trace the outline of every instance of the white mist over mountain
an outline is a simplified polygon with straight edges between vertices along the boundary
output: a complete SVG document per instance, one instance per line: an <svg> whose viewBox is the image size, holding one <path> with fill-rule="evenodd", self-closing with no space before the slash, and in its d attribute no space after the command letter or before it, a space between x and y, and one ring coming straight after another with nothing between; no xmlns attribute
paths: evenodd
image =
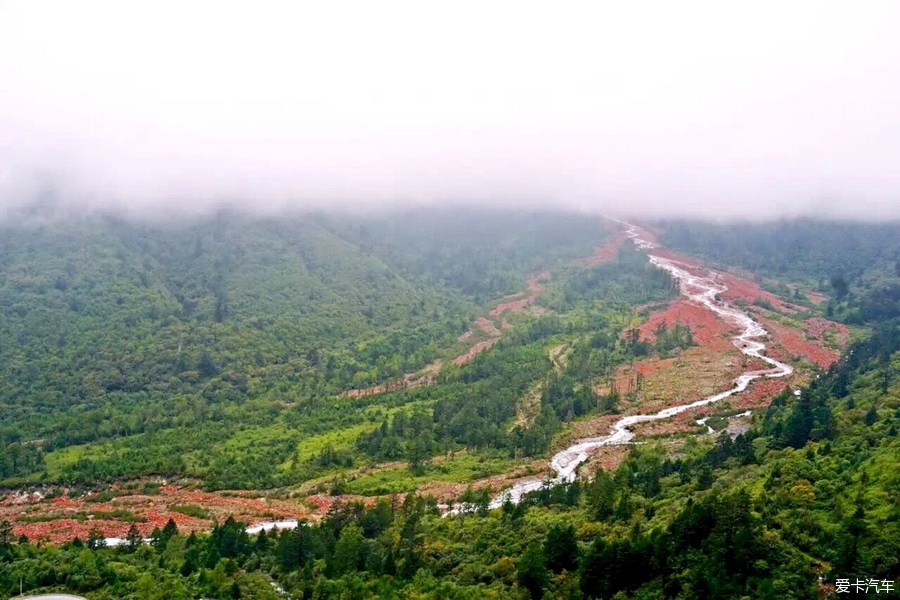
<svg viewBox="0 0 900 600"><path fill-rule="evenodd" d="M0 2L0 213L37 202L146 214L201 211L220 203L268 212L288 207L376 208L437 202L569 208L632 215L766 218L810 214L833 217L900 218L900 13L898 3L761 2L499 3L345 2L318 3L112 2L30 1Z"/></svg>

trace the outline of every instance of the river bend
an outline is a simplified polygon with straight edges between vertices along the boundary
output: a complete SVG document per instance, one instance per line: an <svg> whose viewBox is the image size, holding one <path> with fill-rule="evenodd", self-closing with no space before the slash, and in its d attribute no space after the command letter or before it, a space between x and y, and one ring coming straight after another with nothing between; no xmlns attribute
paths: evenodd
<svg viewBox="0 0 900 600"><path fill-rule="evenodd" d="M770 365L769 369L744 372L734 380L733 388L687 404L674 406L653 413L624 416L612 425L609 435L581 439L552 457L549 465L555 474L550 483L572 482L577 478L577 468L587 460L591 451L602 446L630 444L635 436L630 428L640 423L670 418L685 411L719 401L745 390L752 381L761 377L784 377L794 372L791 366L764 355L765 345L757 339L766 335L767 331L746 313L715 298L728 288L709 278L693 275L674 261L651 253L656 244L642 238L636 226L628 225L627 234L637 247L647 251L650 263L669 272L679 284L680 293L691 301L703 305L727 322L737 327L741 333L733 337L733 343L745 355L759 359ZM493 509L508 501L518 503L524 494L537 490L547 483L546 479L533 478L520 481L497 496L490 504Z"/></svg>

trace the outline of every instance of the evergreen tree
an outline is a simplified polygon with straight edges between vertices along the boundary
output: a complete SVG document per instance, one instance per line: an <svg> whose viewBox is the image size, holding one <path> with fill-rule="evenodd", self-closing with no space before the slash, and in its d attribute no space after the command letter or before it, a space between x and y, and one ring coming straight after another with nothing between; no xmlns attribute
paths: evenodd
<svg viewBox="0 0 900 600"><path fill-rule="evenodd" d="M548 581L548 574L544 554L540 546L536 544L531 544L526 549L519 560L517 566L517 579L519 584L529 592L531 599L540 600L543 596L545 587Z"/></svg>
<svg viewBox="0 0 900 600"><path fill-rule="evenodd" d="M0 523L0 557L10 554L12 550L13 532L13 527L11 522L4 518Z"/></svg>
<svg viewBox="0 0 900 600"><path fill-rule="evenodd" d="M126 534L124 548L128 551L134 551L144 542L140 532L137 527L133 522Z"/></svg>
<svg viewBox="0 0 900 600"><path fill-rule="evenodd" d="M87 547L94 550L104 548L107 546L107 542L103 533L95 524L89 530L87 542Z"/></svg>
<svg viewBox="0 0 900 600"><path fill-rule="evenodd" d="M574 572L578 569L579 553L573 525L553 525L549 531L543 546L543 551L546 558L546 567L555 574L564 571Z"/></svg>
<svg viewBox="0 0 900 600"><path fill-rule="evenodd" d="M343 529L335 546L334 556L332 562L332 569L337 575L348 573L356 570L364 563L363 550L365 543L364 538L360 529L354 522Z"/></svg>

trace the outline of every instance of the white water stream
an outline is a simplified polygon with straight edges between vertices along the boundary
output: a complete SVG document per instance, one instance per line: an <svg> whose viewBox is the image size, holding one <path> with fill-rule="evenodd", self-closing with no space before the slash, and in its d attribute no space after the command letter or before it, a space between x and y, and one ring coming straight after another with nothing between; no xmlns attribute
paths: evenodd
<svg viewBox="0 0 900 600"><path fill-rule="evenodd" d="M762 360L773 367L766 370L744 372L736 379L731 389L688 404L670 407L655 413L625 416L612 425L610 435L582 439L551 457L550 466L556 474L551 483L573 482L577 476L577 468L588 459L590 452L598 447L629 444L635 438L631 429L635 424L669 418L690 409L713 403L745 390L752 381L761 377L782 377L793 373L793 367L761 354L766 346L755 339L767 334L766 330L746 313L716 300L717 295L728 289L708 278L693 275L670 260L648 253L651 264L666 270L679 282L681 294L692 301L703 305L726 321L741 328L741 332L733 338L735 346L744 354ZM525 494L539 489L548 482L540 478L530 478L518 482L492 500L489 507L498 508L507 500L517 504ZM295 519L260 523L246 529L249 534L256 534L263 530L296 528L299 524ZM639 249L650 251L656 246L652 243L641 238L636 227L630 225L626 233ZM106 538L108 546L116 546L125 543L122 538ZM456 514L472 507L455 507L446 514ZM706 418L697 422L705 424ZM746 416L749 412L734 416Z"/></svg>
<svg viewBox="0 0 900 600"><path fill-rule="evenodd" d="M287 519L287 520L264 522L245 528L247 533L253 535L259 534L263 530L267 531L286 529L295 529L299 524L298 520L294 519ZM125 545L128 541L124 538L116 537L109 537L104 539L107 547L116 547ZM151 543L151 538L144 538L143 543Z"/></svg>
<svg viewBox="0 0 900 600"><path fill-rule="evenodd" d="M752 381L760 377L783 377L793 372L793 367L762 355L765 345L755 339L767 334L766 330L746 313L716 300L717 295L728 289L708 278L693 275L670 260L648 253L651 264L668 271L679 283L681 293L692 301L703 305L726 321L739 327L742 332L733 338L735 346L744 354L762 360L773 367L766 370L744 372L736 379L731 389L688 404L670 407L655 413L625 416L612 425L610 435L582 439L551 457L550 466L556 474L551 483L573 482L577 476L577 468L588 459L590 452L598 447L628 444L635 438L631 428L638 423L666 419L690 409L713 403L745 390ZM497 496L490 504L490 508L498 508L507 500L517 504L525 494L540 489L548 481L540 478L531 478L518 482ZM299 524L295 519L260 523L246 529L249 534L256 534L263 530L296 528ZM641 238L636 227L630 225L626 233L639 249L650 251L655 247L653 243ZM119 546L126 540L119 538L106 538L107 546ZM455 507L446 514L455 514L472 507ZM706 423L706 418L696 421L702 424ZM749 412L734 416L746 416Z"/></svg>
<svg viewBox="0 0 900 600"><path fill-rule="evenodd" d="M752 381L760 377L783 377L793 372L793 367L761 354L766 346L756 339L766 335L767 331L747 314L715 299L717 295L728 289L708 278L693 275L670 260L650 253L648 258L652 264L669 272L679 283L681 294L692 301L703 305L726 321L739 327L742 331L732 339L736 347L745 355L759 359L771 365L770 369L745 372L736 379L731 389L688 404L670 407L655 413L625 416L614 424L609 435L582 439L553 456L549 464L555 473L551 483L573 482L577 476L577 468L588 459L590 452L598 447L628 444L634 439L634 433L630 430L635 424L669 418L690 409L713 403L745 390ZM524 494L540 489L548 481L538 478L521 480L497 496L491 503L491 508L499 507L508 500L517 504ZM629 225L626 233L639 249L651 251L656 245L640 237L637 227Z"/></svg>

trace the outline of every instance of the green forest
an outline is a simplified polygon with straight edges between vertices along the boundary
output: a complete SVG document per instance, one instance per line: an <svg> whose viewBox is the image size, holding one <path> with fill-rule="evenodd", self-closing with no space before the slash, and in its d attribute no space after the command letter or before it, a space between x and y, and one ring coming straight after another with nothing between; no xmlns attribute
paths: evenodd
<svg viewBox="0 0 900 600"><path fill-rule="evenodd" d="M788 221L734 224L691 221L665 221L655 224L662 229L661 242L668 247L710 259L718 264L747 269L763 279L770 277L782 280L782 288L772 290L790 296L790 290L783 286L784 280L803 283L831 297L825 313L849 323L862 324L900 313L900 237L896 223L833 222L808 219L798 219Z"/></svg>
<svg viewBox="0 0 900 600"><path fill-rule="evenodd" d="M900 295L900 226L794 221L739 226L677 221L654 223L663 245L752 273L761 286L789 299L801 289L828 295L820 307L797 299L809 313L852 325L852 341L834 366L809 373L809 385L780 393L741 434L682 435L675 447L664 437L633 445L617 468L531 492L520 503L490 509L491 490L470 488L458 499L464 510L443 518L436 499L416 492L429 479L466 483L547 457L579 418L618 412L624 393L612 384L617 368L648 356L671 357L696 344L688 327L659 325L652 342L640 340L635 327L679 294L676 283L627 241L610 261L590 266L581 260L610 237L599 221L582 215L419 212L390 217L316 214L269 221L230 213L187 224L144 224L99 217L68 223L3 225L0 235L0 384L0 483L7 491L30 485L65 484L79 489L152 475L195 477L206 489L288 489L316 483L332 494L373 496L372 502L338 501L321 520L287 530L248 535L243 523L227 518L206 533L179 532L174 522L154 531L148 544L134 526L123 546L107 549L101 532L57 546L14 537L11 523L0 521L0 598L26 590L66 590L92 599L319 598L819 599L837 579L876 581L893 589L900 572ZM510 324L490 349L457 366L450 359L467 348L457 339L502 299L523 291L528 277L549 269L537 310L505 315ZM355 397L340 392L396 379L439 358L446 364L432 384ZM405 465L383 476L355 476L353 468L396 461Z"/></svg>
<svg viewBox="0 0 900 600"><path fill-rule="evenodd" d="M6 449L0 481L71 480L144 474L199 474L215 480L217 465L232 460L212 447L253 428L276 421L263 454L281 456L303 436L369 419L365 401L334 400L340 391L389 381L443 357L485 303L522 290L527 277L537 271L590 253L605 235L597 220L571 215L516 214L479 211L462 215L416 213L399 229L385 228L383 220L340 221L319 214L267 220L223 212L214 218L181 224L145 224L96 216L75 221L0 225L0 347L0 440ZM272 483L266 474L242 481L232 473L222 485L260 486Z"/></svg>
<svg viewBox="0 0 900 600"><path fill-rule="evenodd" d="M484 494L469 494L470 511L442 519L433 500L411 495L382 499L369 508L354 502L336 505L321 523L249 537L240 523L225 520L208 535L180 535L174 524L154 532L149 545L133 535L126 546L108 550L99 535L62 546L37 546L11 537L8 525L0 526L0 593L13 594L21 578L29 589L63 587L95 598L280 598L272 583L297 598L483 598L817 598L817 577L892 581L900 568L900 522L897 430L900 425L900 329L895 319L877 326L869 338L854 345L843 359L798 396L782 394L752 431L733 439L725 433L710 443L694 443L682 457L670 458L661 446L636 446L615 473L599 472L590 482L550 486L531 494L520 504L489 511Z"/></svg>

